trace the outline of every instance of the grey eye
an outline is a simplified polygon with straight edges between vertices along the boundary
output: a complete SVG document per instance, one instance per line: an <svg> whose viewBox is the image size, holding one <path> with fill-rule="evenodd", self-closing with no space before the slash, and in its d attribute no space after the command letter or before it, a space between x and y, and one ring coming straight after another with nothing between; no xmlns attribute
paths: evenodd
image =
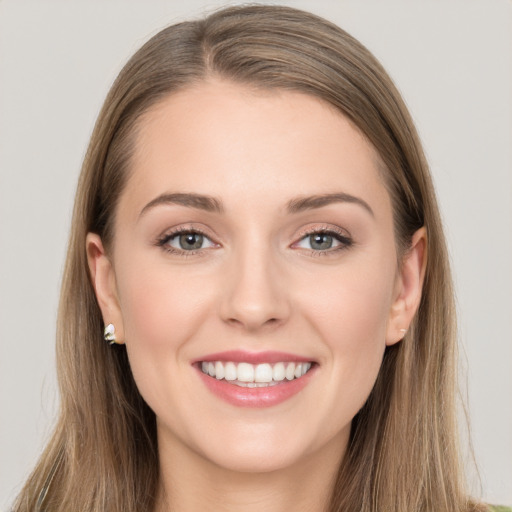
<svg viewBox="0 0 512 512"><path fill-rule="evenodd" d="M345 241L340 239L339 235L326 232L318 232L306 236L299 241L296 246L305 249L316 251L326 251L342 245L344 245Z"/></svg>
<svg viewBox="0 0 512 512"><path fill-rule="evenodd" d="M308 236L309 240L310 247L314 250L325 250L329 249L333 247L334 240L334 236L324 233L317 233Z"/></svg>
<svg viewBox="0 0 512 512"><path fill-rule="evenodd" d="M201 249L213 246L215 244L205 236L200 233L194 232L185 232L173 236L168 240L167 244L173 248L185 251L189 251Z"/></svg>
<svg viewBox="0 0 512 512"><path fill-rule="evenodd" d="M203 241L203 235L196 233L186 233L188 234L183 234L179 236L179 242L180 248L185 250L198 249L202 247Z"/></svg>
<svg viewBox="0 0 512 512"><path fill-rule="evenodd" d="M308 234L298 241L293 246L315 252L327 252L350 247L353 243L352 239L349 237L333 231L323 231L319 230L319 231Z"/></svg>

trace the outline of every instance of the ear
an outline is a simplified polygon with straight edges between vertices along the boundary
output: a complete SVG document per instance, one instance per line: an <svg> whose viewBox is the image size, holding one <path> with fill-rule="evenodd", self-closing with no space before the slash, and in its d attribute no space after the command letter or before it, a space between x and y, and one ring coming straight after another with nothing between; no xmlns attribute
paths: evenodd
<svg viewBox="0 0 512 512"><path fill-rule="evenodd" d="M423 227L416 231L413 235L410 248L405 254L398 272L395 286L393 303L391 307L386 336L386 345L392 345L403 339L410 325L419 306L422 294L422 289L424 280L427 257L427 236L426 229Z"/></svg>
<svg viewBox="0 0 512 512"><path fill-rule="evenodd" d="M93 285L99 306L101 310L105 326L109 324L113 324L115 328L116 343L120 344L124 343L124 330L123 319L117 293L115 274L113 266L104 249L100 236L94 233L88 233L86 239L86 249L89 269Z"/></svg>

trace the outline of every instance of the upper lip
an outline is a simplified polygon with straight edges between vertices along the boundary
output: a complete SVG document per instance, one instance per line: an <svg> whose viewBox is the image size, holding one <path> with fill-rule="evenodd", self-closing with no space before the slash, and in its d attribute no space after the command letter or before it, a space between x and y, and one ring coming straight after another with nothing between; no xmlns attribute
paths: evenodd
<svg viewBox="0 0 512 512"><path fill-rule="evenodd" d="M222 361L227 362L244 362L252 364L287 362L315 362L312 358L290 353L275 351L271 351L251 352L239 350L231 350L209 354L194 360L193 363L204 362Z"/></svg>

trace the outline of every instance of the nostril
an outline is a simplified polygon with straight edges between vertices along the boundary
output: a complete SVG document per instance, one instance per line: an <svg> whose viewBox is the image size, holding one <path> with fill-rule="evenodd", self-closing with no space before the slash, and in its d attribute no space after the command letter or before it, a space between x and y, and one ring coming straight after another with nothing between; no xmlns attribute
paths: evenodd
<svg viewBox="0 0 512 512"><path fill-rule="evenodd" d="M266 320L260 321L253 319L250 320L248 319L243 320L232 317L225 320L230 325L235 326L242 327L249 330L253 330L260 329L266 327L272 327L276 326L280 323L280 319L273 317Z"/></svg>

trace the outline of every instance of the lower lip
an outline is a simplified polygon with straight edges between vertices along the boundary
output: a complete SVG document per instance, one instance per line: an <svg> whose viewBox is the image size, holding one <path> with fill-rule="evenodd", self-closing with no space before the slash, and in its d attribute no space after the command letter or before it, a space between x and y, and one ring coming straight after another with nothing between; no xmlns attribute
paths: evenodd
<svg viewBox="0 0 512 512"><path fill-rule="evenodd" d="M199 369L197 369L202 380L211 392L220 398L229 403L238 407L248 407L261 408L275 406L289 399L300 392L310 381L316 370L315 364L303 377L289 381L285 380L273 386L251 388L238 386L223 379L219 380L204 373Z"/></svg>

